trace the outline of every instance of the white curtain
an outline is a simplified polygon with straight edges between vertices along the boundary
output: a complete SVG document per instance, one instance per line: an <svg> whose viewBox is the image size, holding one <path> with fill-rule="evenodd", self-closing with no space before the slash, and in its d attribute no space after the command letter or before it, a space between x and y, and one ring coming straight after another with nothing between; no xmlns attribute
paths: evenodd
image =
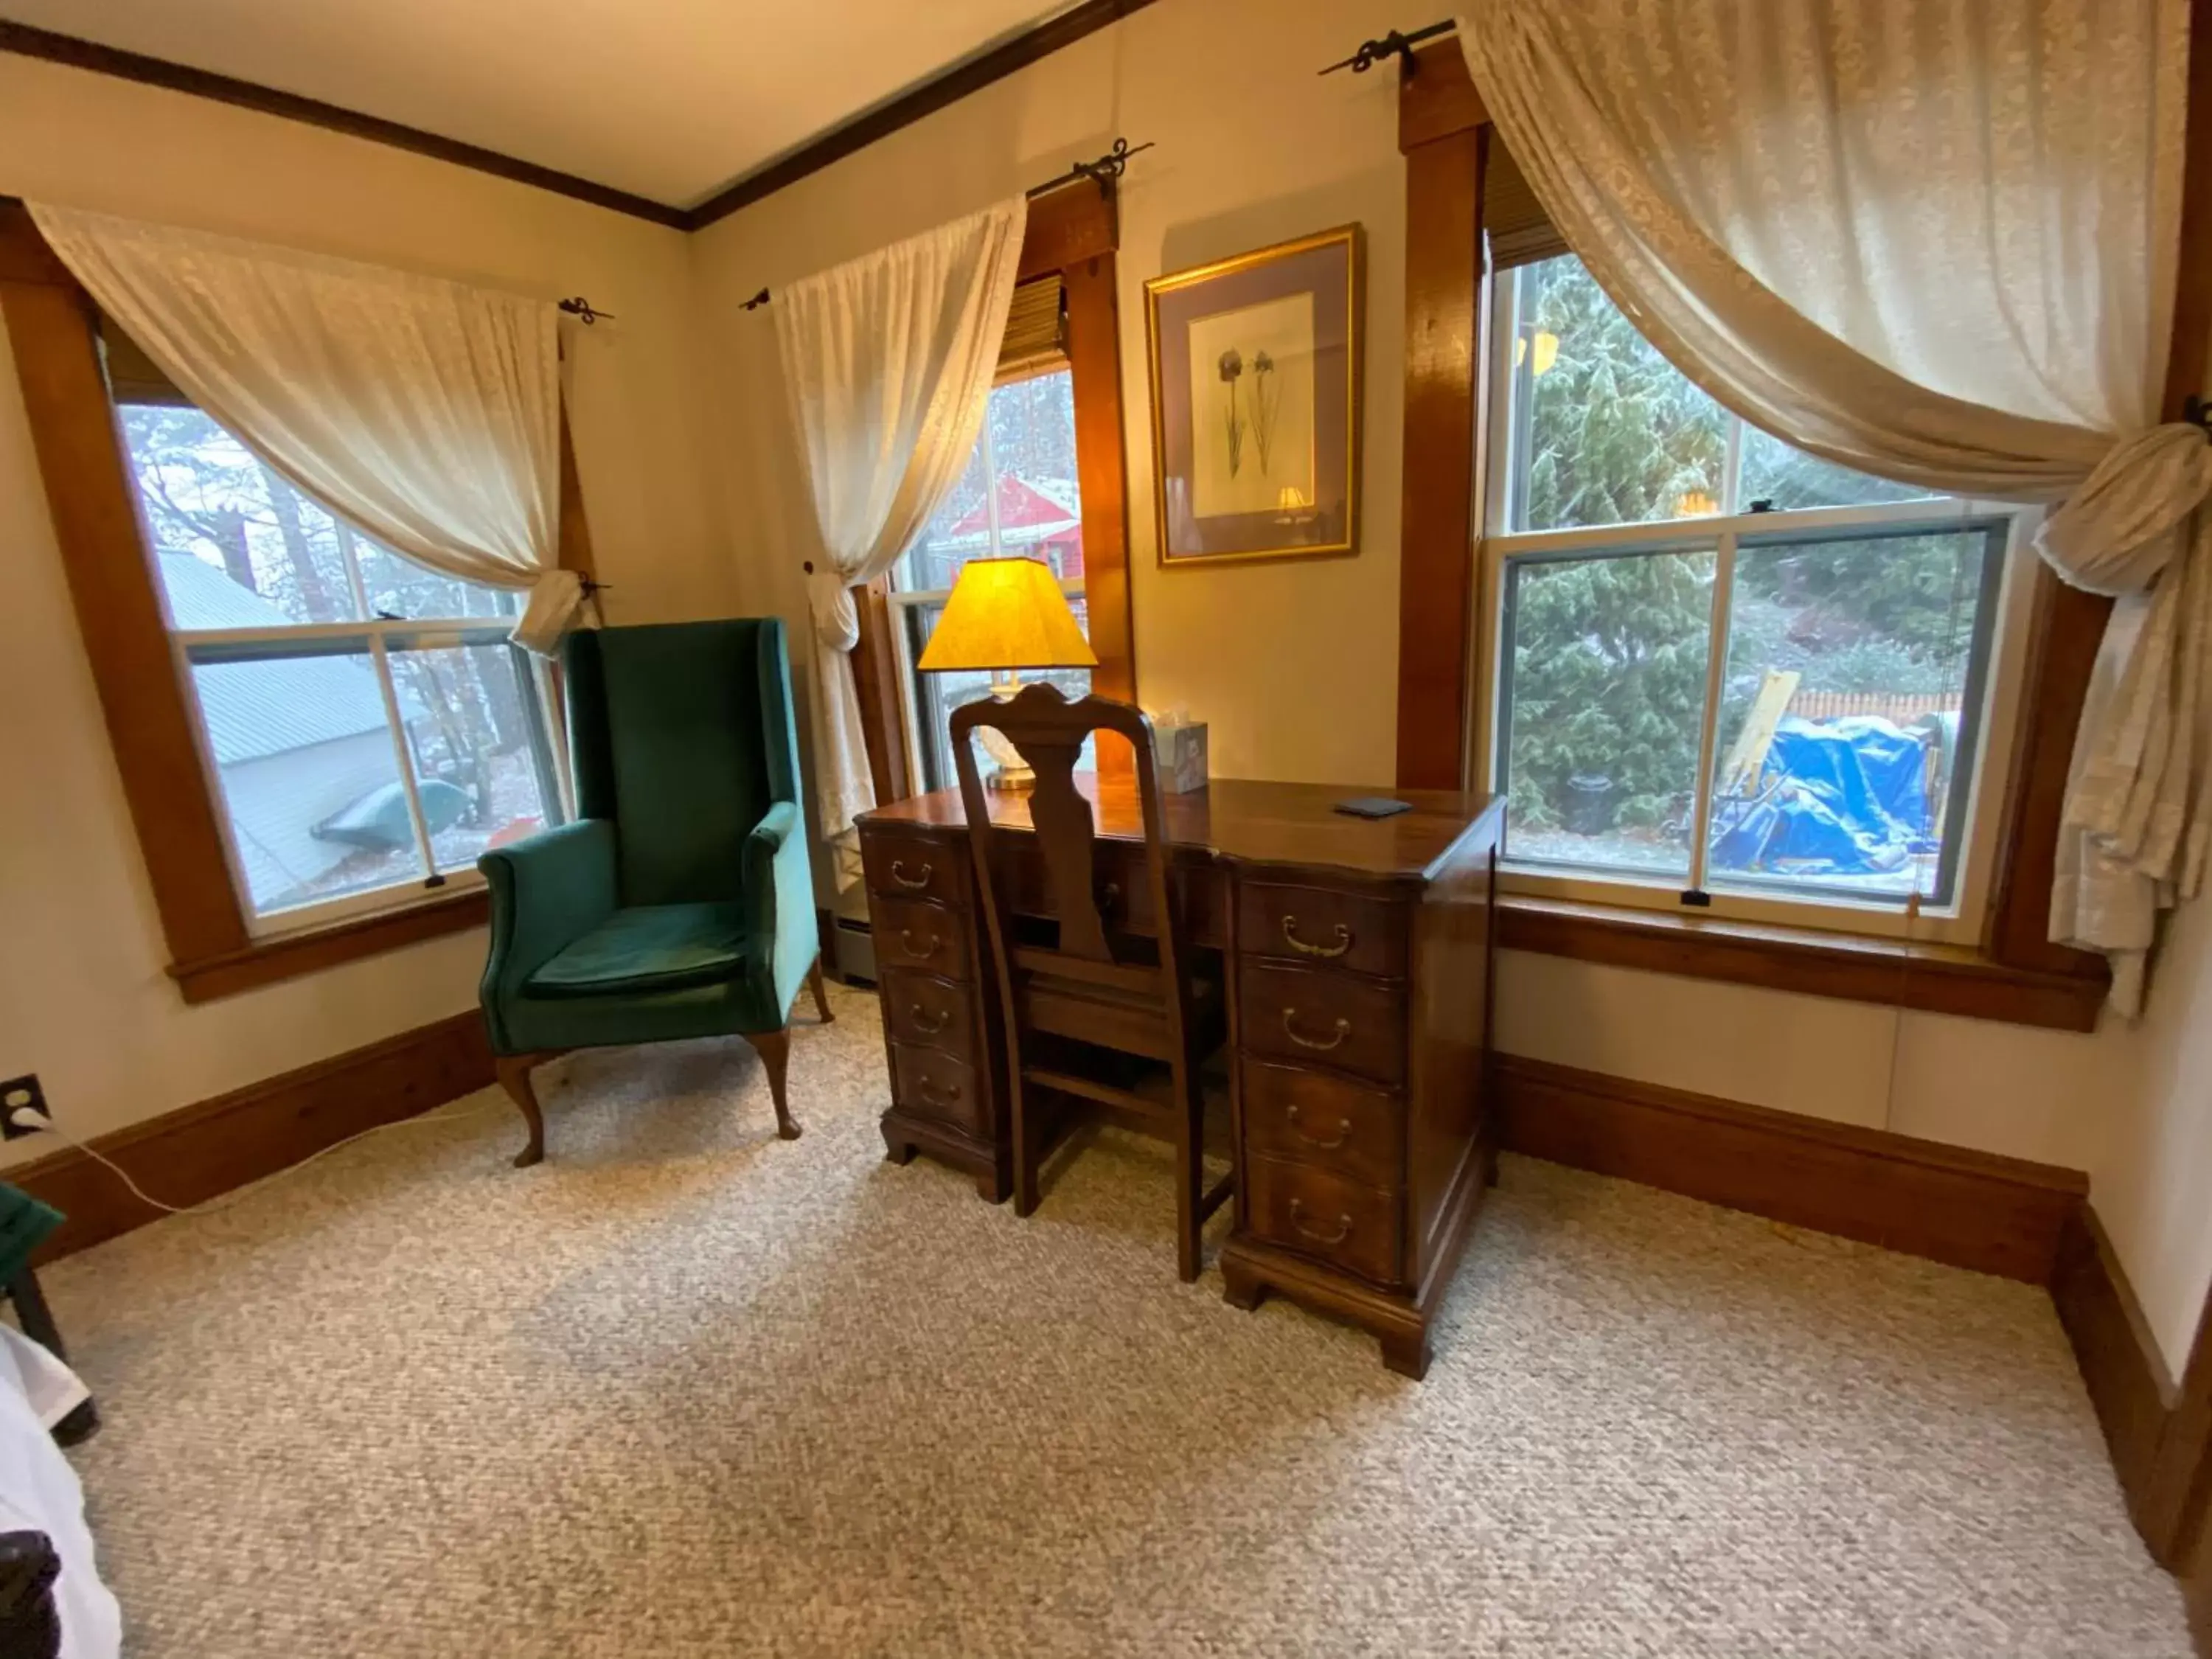
<svg viewBox="0 0 2212 1659"><path fill-rule="evenodd" d="M578 576L558 568L560 378L556 309L550 301L190 230L33 203L29 211L49 243L97 301L193 401L292 483L399 555L445 574L531 595L515 639L547 653L574 620L583 598Z"/></svg>
<svg viewBox="0 0 2212 1659"><path fill-rule="evenodd" d="M1849 467L1949 492L2063 504L2039 535L2041 552L2069 581L2123 598L2107 644L2108 673L2083 719L2067 810L2051 937L2110 957L2115 1006L2134 1012L2158 908L2196 890L2204 862L2212 544L2196 507L2212 487L2212 453L2198 428L2157 424L2173 305L2185 102L2187 0L1469 0L1458 34L1475 85L1502 138L1555 223L1607 292L1674 364L1723 404L1776 436Z"/></svg>
<svg viewBox="0 0 2212 1659"><path fill-rule="evenodd" d="M1015 283L1026 217L1026 200L1018 198L776 290L772 305L791 414L805 459L823 550L807 583L815 635L814 744L821 830L849 872L854 817L875 805L849 653L859 640L853 589L884 574L917 535L963 471L981 431Z"/></svg>

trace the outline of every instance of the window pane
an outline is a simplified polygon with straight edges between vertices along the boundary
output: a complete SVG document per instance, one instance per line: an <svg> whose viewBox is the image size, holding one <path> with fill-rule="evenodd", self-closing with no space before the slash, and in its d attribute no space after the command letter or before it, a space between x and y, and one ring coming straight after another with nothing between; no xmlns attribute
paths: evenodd
<svg viewBox="0 0 2212 1659"><path fill-rule="evenodd" d="M1632 874L1686 876L1708 661L1715 553L1704 550L1555 561L1516 561L1506 568L1504 784L1510 796L1507 852L1516 862L1569 865Z"/></svg>
<svg viewBox="0 0 2212 1659"><path fill-rule="evenodd" d="M997 477L1000 551L1042 558L1065 582L1082 580L1081 503L1076 456L1073 374L1064 369L1012 381L995 388L988 405Z"/></svg>
<svg viewBox="0 0 2212 1659"><path fill-rule="evenodd" d="M994 389L988 405L988 434L981 434L962 476L902 562L897 586L905 592L949 590L969 559L1019 555L1042 558L1066 581L1082 578L1081 508L1077 475L1072 374L1064 369L1006 383ZM989 486L995 459L995 487Z"/></svg>
<svg viewBox="0 0 2212 1659"><path fill-rule="evenodd" d="M447 620L467 618L512 619L520 615L525 595L519 592L489 587L442 574L397 556L362 534L341 528L358 563L365 596L371 613L390 619Z"/></svg>
<svg viewBox="0 0 2212 1659"><path fill-rule="evenodd" d="M1521 530L1581 527L1713 514L1723 501L1729 418L1719 406L1671 367L1606 297L1577 258L1566 256L1522 267L1517 271L1510 444L1510 528Z"/></svg>
<svg viewBox="0 0 2212 1659"><path fill-rule="evenodd" d="M1741 428L1740 500L1747 510L1755 501L1766 501L1776 512L1809 507L1876 504L1928 498L1931 492L1871 477L1804 453L1747 423Z"/></svg>
<svg viewBox="0 0 2212 1659"><path fill-rule="evenodd" d="M948 727L954 709L989 695L989 675L982 672L951 671L916 673L915 713L927 789L955 788L958 787ZM1023 670L1023 682L1044 681L1058 686L1072 700L1089 694L1091 673L1088 669ZM912 655L918 659L944 608L941 605L912 606L908 611ZM1087 607L1082 596L1070 595L1070 607L1087 635ZM1078 768L1092 767L1092 750L1088 744Z"/></svg>
<svg viewBox="0 0 2212 1659"><path fill-rule="evenodd" d="M196 647L190 654L191 672L232 837L256 914L263 915L375 888L418 882L422 878L385 704L366 641L356 639L302 654L272 654L270 647Z"/></svg>
<svg viewBox="0 0 2212 1659"><path fill-rule="evenodd" d="M535 680L525 654L495 631L488 635L392 637L386 647L437 868L442 872L471 868L483 851L516 841L562 822L550 739Z"/></svg>
<svg viewBox="0 0 2212 1659"><path fill-rule="evenodd" d="M988 474L983 446L980 439L962 474L915 541L902 556L896 581L898 589L911 592L950 589L960 568L969 558L991 556L987 497Z"/></svg>
<svg viewBox="0 0 2212 1659"><path fill-rule="evenodd" d="M173 626L183 631L360 621L334 520L250 453L205 413L189 407L127 405L120 411L133 473L154 544Z"/></svg>
<svg viewBox="0 0 2212 1659"><path fill-rule="evenodd" d="M1899 899L1914 890L1948 903L1964 826L1954 821L1972 772L1983 663L1994 620L2003 542L2002 527L1976 527L1739 547L1717 752L1709 884Z"/></svg>

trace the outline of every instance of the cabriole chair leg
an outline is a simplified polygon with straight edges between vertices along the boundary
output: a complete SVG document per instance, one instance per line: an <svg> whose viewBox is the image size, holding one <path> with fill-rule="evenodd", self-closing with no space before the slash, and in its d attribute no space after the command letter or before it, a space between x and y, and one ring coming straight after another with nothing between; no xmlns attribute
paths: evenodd
<svg viewBox="0 0 2212 1659"><path fill-rule="evenodd" d="M756 1034L746 1033L746 1040L762 1057L777 1119L779 1137L789 1141L799 1138L802 1130L791 1116L787 1109L786 1086L789 1047L788 1027Z"/></svg>
<svg viewBox="0 0 2212 1659"><path fill-rule="evenodd" d="M494 1057L496 1079L520 1110L528 1127L528 1140L523 1151L513 1160L515 1168L526 1168L542 1162L545 1152L544 1123L531 1078L532 1068L549 1056L540 1052Z"/></svg>

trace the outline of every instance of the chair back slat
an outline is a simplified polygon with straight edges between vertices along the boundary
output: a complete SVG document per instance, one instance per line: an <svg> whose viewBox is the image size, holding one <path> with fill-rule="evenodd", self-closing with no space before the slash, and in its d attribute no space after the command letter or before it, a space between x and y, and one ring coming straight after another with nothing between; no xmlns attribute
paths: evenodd
<svg viewBox="0 0 2212 1659"><path fill-rule="evenodd" d="M951 718L951 736L977 872L1001 963L1011 963L1013 942L1007 872L1001 868L986 793L977 771L971 735L979 726L998 729L1037 775L1029 795L1030 817L1046 876L1046 891L1059 928L1057 954L1079 960L1115 964L1111 904L1101 904L1096 817L1091 803L1075 782L1075 765L1086 742L1099 730L1119 734L1132 744L1146 835L1146 875L1158 924L1158 966L1178 1017L1188 994L1180 970L1183 953L1179 908L1170 902L1168 857L1150 720L1138 708L1115 700L1091 696L1071 702L1056 687L1041 682L1026 687L1007 702L988 699L963 706Z"/></svg>

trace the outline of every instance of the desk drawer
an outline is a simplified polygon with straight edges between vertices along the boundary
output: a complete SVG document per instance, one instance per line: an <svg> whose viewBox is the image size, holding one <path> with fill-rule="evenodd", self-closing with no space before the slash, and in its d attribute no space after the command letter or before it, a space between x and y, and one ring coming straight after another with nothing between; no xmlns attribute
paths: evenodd
<svg viewBox="0 0 2212 1659"><path fill-rule="evenodd" d="M1395 1285L1401 1279L1401 1206L1395 1196L1301 1164L1257 1155L1246 1160L1251 1187L1249 1208L1251 1231L1266 1241L1348 1270L1379 1285Z"/></svg>
<svg viewBox="0 0 2212 1659"><path fill-rule="evenodd" d="M1398 1097L1316 1071L1247 1059L1242 1065L1246 1144L1253 1152L1318 1167L1371 1188L1398 1189L1403 1179L1403 1113Z"/></svg>
<svg viewBox="0 0 2212 1659"><path fill-rule="evenodd" d="M973 1063L976 1042L972 987L915 970L894 969L883 973L881 994L886 1023L892 1038L899 1042L934 1047Z"/></svg>
<svg viewBox="0 0 2212 1659"><path fill-rule="evenodd" d="M983 1139L990 1139L990 1130L980 1094L976 1070L967 1063L934 1048L895 1042L891 1044L895 1097L900 1108L912 1114L944 1122Z"/></svg>
<svg viewBox="0 0 2212 1659"><path fill-rule="evenodd" d="M945 842L894 831L862 830L861 850L866 884L872 892L896 900L927 899L964 909L969 884L969 860L965 842Z"/></svg>
<svg viewBox="0 0 2212 1659"><path fill-rule="evenodd" d="M1397 979L1405 976L1410 907L1388 899L1338 890L1264 883L1241 883L1238 914L1240 952L1247 956L1270 958Z"/></svg>
<svg viewBox="0 0 2212 1659"><path fill-rule="evenodd" d="M1407 1006L1404 989L1318 969L1295 968L1247 960L1240 969L1239 1043L1246 1052L1302 1065L1318 1065L1394 1085L1404 1080L1407 1044Z"/></svg>
<svg viewBox="0 0 2212 1659"><path fill-rule="evenodd" d="M915 968L963 981L970 978L967 917L963 913L931 903L890 899L876 894L871 902L872 942L879 969Z"/></svg>

